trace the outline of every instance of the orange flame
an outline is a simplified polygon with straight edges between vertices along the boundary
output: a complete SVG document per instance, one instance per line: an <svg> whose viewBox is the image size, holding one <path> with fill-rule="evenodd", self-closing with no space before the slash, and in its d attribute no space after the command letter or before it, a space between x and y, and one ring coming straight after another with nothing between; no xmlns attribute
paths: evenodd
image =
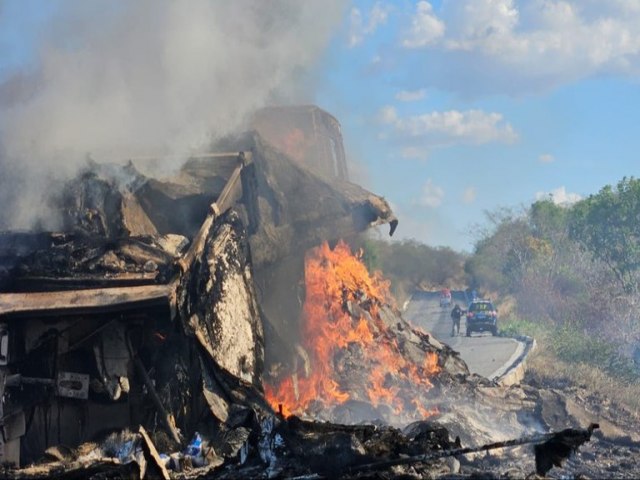
<svg viewBox="0 0 640 480"><path fill-rule="evenodd" d="M389 283L377 273L370 275L358 255L354 255L342 240L332 251L326 243L308 252L305 261L306 300L303 309L303 345L310 357L311 371L307 377L303 371L297 372L295 377L286 378L276 387L265 385L266 398L277 411L280 406L286 416L308 412L311 406L327 408L342 404L350 399L368 402L374 407L384 404L397 414L410 410L415 418L423 418L433 413L424 404L422 395L432 387L429 377L438 371L438 358L436 353L428 353L420 364L415 364L402 354L395 337L380 316L380 305L390 304ZM347 367L338 359L343 355L351 356L348 372L339 371Z"/></svg>

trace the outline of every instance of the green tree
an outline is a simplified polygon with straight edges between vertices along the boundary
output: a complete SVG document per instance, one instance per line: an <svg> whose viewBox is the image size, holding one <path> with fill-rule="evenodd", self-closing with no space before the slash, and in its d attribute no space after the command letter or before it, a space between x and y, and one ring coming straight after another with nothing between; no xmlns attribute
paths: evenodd
<svg viewBox="0 0 640 480"><path fill-rule="evenodd" d="M373 272L381 269L381 250L383 249L383 245L379 242L366 238L362 242L363 255L362 259L367 268L371 272Z"/></svg>
<svg viewBox="0 0 640 480"><path fill-rule="evenodd" d="M592 195L578 203L572 208L569 231L570 237L581 244L593 257L602 261L611 269L620 285L626 293L637 292L640 266L640 179L624 177L615 188L606 185L598 194Z"/></svg>
<svg viewBox="0 0 640 480"><path fill-rule="evenodd" d="M381 270L386 278L391 280L394 292L399 300L404 298L417 289L428 287L461 285L465 284L465 276L463 268L466 256L447 247L432 247L413 239L396 242L390 242L378 239L366 238L356 245L356 249L362 247L364 252L363 259L369 270Z"/></svg>
<svg viewBox="0 0 640 480"><path fill-rule="evenodd" d="M476 244L474 255L469 260L465 266L465 270L473 279L475 285L481 286L486 289L505 292L513 292L519 289L522 271L532 254L529 244L530 230L525 214L517 214L509 209L500 209L492 212L486 212L487 220L491 227Z"/></svg>
<svg viewBox="0 0 640 480"><path fill-rule="evenodd" d="M569 209L555 203L549 199L544 199L533 203L529 211L529 216L533 234L540 238L556 241L565 234L567 225L567 220Z"/></svg>

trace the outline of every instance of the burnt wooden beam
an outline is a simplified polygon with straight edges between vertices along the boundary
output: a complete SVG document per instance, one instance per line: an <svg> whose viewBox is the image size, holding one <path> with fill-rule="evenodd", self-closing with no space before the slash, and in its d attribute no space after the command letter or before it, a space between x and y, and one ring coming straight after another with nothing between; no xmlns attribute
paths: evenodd
<svg viewBox="0 0 640 480"><path fill-rule="evenodd" d="M31 292L38 291L65 290L76 290L83 289L151 285L156 283L158 275L157 271L155 272L124 272L104 274L97 276L56 277L38 276L24 276L15 279L13 283L15 287L14 290L22 291L27 290Z"/></svg>
<svg viewBox="0 0 640 480"><path fill-rule="evenodd" d="M155 387L147 372L146 368L137 356L134 361L136 370L141 377L158 412L161 420L174 442L178 445L182 445L183 440L172 419L164 407L160 398L155 389Z"/></svg>
<svg viewBox="0 0 640 480"><path fill-rule="evenodd" d="M234 170L216 201L211 204L207 216L193 240L189 249L183 257L179 259L177 263L183 273L187 271L193 262L202 252L204 248L206 239L215 219L232 207L235 202L240 198L242 190L241 175L242 169L252 161L250 152L240 152L238 155L238 164Z"/></svg>
<svg viewBox="0 0 640 480"><path fill-rule="evenodd" d="M162 478L162 480L170 480L170 475L166 468L162 459L149 435L143 426L139 426L138 432L142 438L142 445L146 456L153 461L151 470L149 478L152 476Z"/></svg>
<svg viewBox="0 0 640 480"><path fill-rule="evenodd" d="M166 305L175 311L175 283L165 285L149 285L141 286L77 290L53 292L7 293L0 294L0 316L20 316L36 314L40 316L55 316L65 314L94 313L127 310L136 307L161 306Z"/></svg>

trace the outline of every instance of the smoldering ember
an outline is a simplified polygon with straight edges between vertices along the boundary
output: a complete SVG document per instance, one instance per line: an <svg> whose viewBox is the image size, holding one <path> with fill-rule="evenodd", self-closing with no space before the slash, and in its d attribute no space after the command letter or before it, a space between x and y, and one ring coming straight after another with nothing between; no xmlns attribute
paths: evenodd
<svg viewBox="0 0 640 480"><path fill-rule="evenodd" d="M392 235L398 223L386 200L349 181L339 122L316 106L269 108L256 113L251 132L219 142L211 152L189 158L178 172L164 178L154 175L154 159L134 159L124 164L88 163L82 172L62 188L50 203L64 221L59 232L4 232L0 238L0 371L3 478L522 478L528 475L579 474L596 477L604 473L597 461L574 456L559 468L581 445L588 450L595 441L623 455L634 454L633 443L603 411L595 411L588 399L530 385L513 385L471 374L455 350L405 321L390 295L388 282L367 270L354 246L359 235L373 226L387 224Z"/></svg>

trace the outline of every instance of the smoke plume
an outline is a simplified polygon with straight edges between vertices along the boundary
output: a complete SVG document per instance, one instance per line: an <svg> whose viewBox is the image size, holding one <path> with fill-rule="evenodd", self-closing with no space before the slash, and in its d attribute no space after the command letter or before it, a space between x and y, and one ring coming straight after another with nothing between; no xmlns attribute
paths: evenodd
<svg viewBox="0 0 640 480"><path fill-rule="evenodd" d="M42 31L33 33L38 39L37 58L25 69L0 76L0 199L5 207L0 215L0 228L28 228L47 217L41 203L53 181L68 177L90 157L99 161L124 159L140 155L183 155L206 147L213 139L236 131L254 110L277 100L284 102L312 101L304 82L321 56L334 29L341 21L345 0L302 2L295 0L174 1L170 0L139 0L135 2L95 0L79 2L61 2Z"/></svg>

